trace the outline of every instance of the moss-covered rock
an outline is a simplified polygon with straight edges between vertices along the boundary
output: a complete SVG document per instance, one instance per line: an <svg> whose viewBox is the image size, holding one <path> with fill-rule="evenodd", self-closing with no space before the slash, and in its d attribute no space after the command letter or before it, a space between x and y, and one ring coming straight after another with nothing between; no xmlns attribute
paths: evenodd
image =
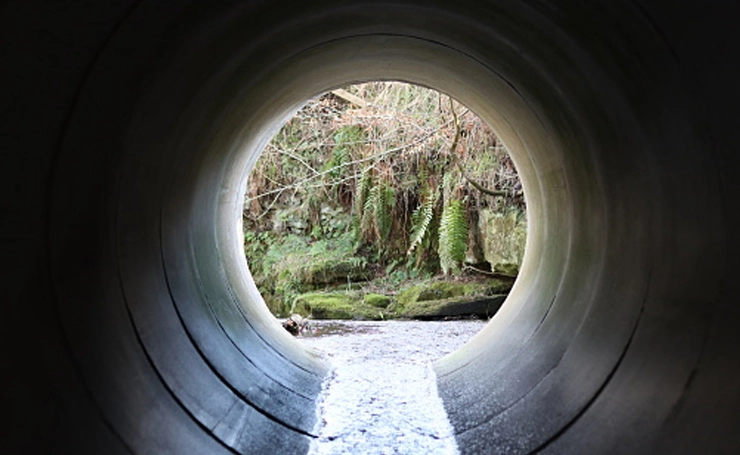
<svg viewBox="0 0 740 455"><path fill-rule="evenodd" d="M493 278L480 281L470 282L439 281L417 284L401 290L396 296L399 306L403 307L410 303L421 301L439 300L453 297L504 294L508 293L512 286L513 280L497 278Z"/></svg>
<svg viewBox="0 0 740 455"><path fill-rule="evenodd" d="M515 278L519 272L519 266L514 263L509 263L501 262L503 263L498 263L494 265L493 272L498 275Z"/></svg>
<svg viewBox="0 0 740 455"><path fill-rule="evenodd" d="M419 294L424 290L425 286L423 285L414 285L401 289L396 295L396 302L392 307L402 308L409 304L418 300Z"/></svg>
<svg viewBox="0 0 740 455"><path fill-rule="evenodd" d="M512 287L514 283L515 277L498 277L487 280L487 288L486 295L503 294L508 294Z"/></svg>
<svg viewBox="0 0 740 455"><path fill-rule="evenodd" d="M491 295L493 296L465 297L453 297L444 299L419 301L413 302L407 305L401 312L401 316L405 318L420 319L435 319L447 317L463 317L470 316L482 318L489 318L497 312L507 295Z"/></svg>
<svg viewBox="0 0 740 455"><path fill-rule="evenodd" d="M479 224L481 233L484 240L484 257L490 264L503 263L522 264L526 242L527 224L525 212L513 210L502 213L491 209L482 209L479 214Z"/></svg>
<svg viewBox="0 0 740 455"><path fill-rule="evenodd" d="M391 297L380 294L370 293L364 295L363 299L364 303L373 307L380 308L386 308L390 305L392 301Z"/></svg>
<svg viewBox="0 0 740 455"><path fill-rule="evenodd" d="M366 320L378 320L386 318L384 312L375 307L365 303L362 296L359 292L351 291L349 292L334 292L301 294L295 300L292 307L292 312L299 314L304 317L310 317L314 319L343 319Z"/></svg>
<svg viewBox="0 0 740 455"><path fill-rule="evenodd" d="M304 317L311 317L317 319L351 319L353 314L354 307L352 298L348 295L341 293L309 293L299 295L294 301L292 311Z"/></svg>
<svg viewBox="0 0 740 455"><path fill-rule="evenodd" d="M432 283L420 292L416 301L423 301L436 300L469 295L487 294L489 287L486 283L473 282L469 283L461 283L446 281L437 281Z"/></svg>
<svg viewBox="0 0 740 455"><path fill-rule="evenodd" d="M473 315L481 317L489 317L497 311L501 303L512 287L513 279L502 277L468 282L446 281L439 281L417 284L401 290L396 297L396 304L392 305L389 309L397 312L399 316L411 318L435 318L449 316L458 316Z"/></svg>
<svg viewBox="0 0 740 455"><path fill-rule="evenodd" d="M367 270L365 261L359 258L353 257L323 260L315 262L311 262L305 272L304 277L304 282L315 286L335 283L339 282L360 281L367 279L369 275Z"/></svg>

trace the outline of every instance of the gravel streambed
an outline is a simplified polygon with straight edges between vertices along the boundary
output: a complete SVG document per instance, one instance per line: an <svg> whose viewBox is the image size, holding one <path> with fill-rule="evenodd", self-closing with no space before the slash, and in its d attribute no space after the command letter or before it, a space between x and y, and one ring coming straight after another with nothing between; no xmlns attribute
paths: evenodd
<svg viewBox="0 0 740 455"><path fill-rule="evenodd" d="M303 343L328 359L334 368L332 376L325 382L319 405L319 426L314 433L319 436L312 443L309 455L361 454L365 455L418 454L454 455L458 453L452 430L436 388L436 377L429 364L458 348L479 331L487 322L475 320L455 320L451 321L398 321L376 322L350 321L312 321L310 332L299 337Z"/></svg>

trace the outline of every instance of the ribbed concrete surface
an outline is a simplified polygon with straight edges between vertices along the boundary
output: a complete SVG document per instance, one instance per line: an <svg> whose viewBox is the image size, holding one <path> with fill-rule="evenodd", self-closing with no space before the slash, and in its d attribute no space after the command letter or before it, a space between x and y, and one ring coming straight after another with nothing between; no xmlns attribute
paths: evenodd
<svg viewBox="0 0 740 455"><path fill-rule="evenodd" d="M310 96L348 83L376 79L396 79L427 85L452 94L484 117L510 147L523 180L531 219L524 269L509 299L487 329L465 348L436 364L439 388L463 453L719 454L740 452L740 338L737 181L740 107L738 5L724 1L442 1L150 2L54 2L6 1L0 10L0 149L3 157L2 246L6 267L0 316L3 420L0 453L107 454L305 454L315 418L315 399L327 369L269 320L240 253L239 201L247 170L270 135Z"/></svg>

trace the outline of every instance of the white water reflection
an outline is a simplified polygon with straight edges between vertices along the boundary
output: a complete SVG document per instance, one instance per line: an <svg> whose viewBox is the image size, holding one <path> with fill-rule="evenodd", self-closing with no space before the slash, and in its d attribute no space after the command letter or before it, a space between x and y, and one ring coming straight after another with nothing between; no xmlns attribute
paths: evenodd
<svg viewBox="0 0 740 455"><path fill-rule="evenodd" d="M328 358L334 367L334 374L326 383L319 403L320 423L316 431L319 436L312 444L309 455L363 454L370 455L425 455L429 454L454 455L458 453L452 430L436 388L436 378L429 364L461 346L485 325L485 321L463 320L430 322L414 321L363 322L355 321L312 321L314 332L301 338L306 344Z"/></svg>

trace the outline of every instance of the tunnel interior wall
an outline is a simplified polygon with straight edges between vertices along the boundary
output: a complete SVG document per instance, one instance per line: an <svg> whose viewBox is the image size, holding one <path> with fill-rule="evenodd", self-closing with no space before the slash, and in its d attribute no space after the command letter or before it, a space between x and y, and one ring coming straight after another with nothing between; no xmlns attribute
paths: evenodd
<svg viewBox="0 0 740 455"><path fill-rule="evenodd" d="M349 83L386 78L426 85L456 97L488 121L508 146L524 184L530 226L523 269L504 307L484 330L466 346L435 364L441 393L462 453L731 453L740 449L740 355L737 272L737 172L738 114L736 6L721 1L677 5L654 2L489 1L285 2L187 2L168 5L151 2L109 2L95 5L7 2L0 11L4 104L0 148L4 150L3 249L10 261L1 316L4 409L13 417L0 438L1 453L306 453L317 421L315 401L329 366L294 342L267 313L242 255L238 215L246 173L271 135L309 97Z"/></svg>

